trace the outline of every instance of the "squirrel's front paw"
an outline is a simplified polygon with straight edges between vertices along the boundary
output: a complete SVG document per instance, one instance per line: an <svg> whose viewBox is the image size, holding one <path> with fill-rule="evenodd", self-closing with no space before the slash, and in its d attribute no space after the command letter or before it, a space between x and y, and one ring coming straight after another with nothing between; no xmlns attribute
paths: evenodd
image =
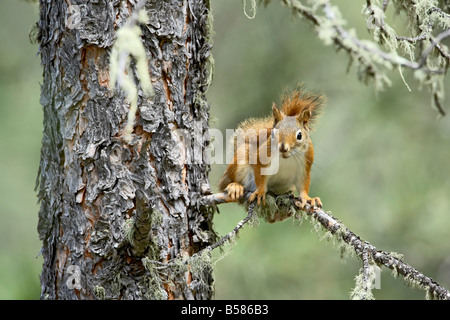
<svg viewBox="0 0 450 320"><path fill-rule="evenodd" d="M227 192L228 196L232 201L236 201L237 200L244 195L244 188L241 184L233 182L233 183L228 184L228 185L225 190Z"/></svg>
<svg viewBox="0 0 450 320"><path fill-rule="evenodd" d="M249 203L253 202L256 198L257 200L257 204L260 205L262 200L263 205L265 205L266 194L266 190L260 189L258 189L252 193L249 198Z"/></svg>

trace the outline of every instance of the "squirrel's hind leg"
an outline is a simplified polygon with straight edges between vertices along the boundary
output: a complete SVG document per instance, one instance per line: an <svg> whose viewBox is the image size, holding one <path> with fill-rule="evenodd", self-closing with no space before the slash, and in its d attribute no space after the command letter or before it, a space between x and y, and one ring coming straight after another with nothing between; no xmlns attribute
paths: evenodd
<svg viewBox="0 0 450 320"><path fill-rule="evenodd" d="M312 208L317 207L322 208L322 203L320 198L318 197L314 197L312 198L310 197L306 194L300 194L300 196L302 208L304 208L307 203L311 205Z"/></svg>

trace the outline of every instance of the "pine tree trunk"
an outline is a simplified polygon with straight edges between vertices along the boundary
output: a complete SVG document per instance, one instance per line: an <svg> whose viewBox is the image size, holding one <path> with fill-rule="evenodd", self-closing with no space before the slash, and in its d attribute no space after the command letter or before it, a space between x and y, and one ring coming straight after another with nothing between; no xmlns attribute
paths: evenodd
<svg viewBox="0 0 450 320"><path fill-rule="evenodd" d="M40 51L43 69L41 101L44 112L44 128L38 182L40 205L38 231L42 242L43 268L41 276L41 299L211 299L213 294L212 268L205 259L200 266L190 263L189 257L215 240L215 234L212 229L212 211L198 205L199 196L209 191L208 171L205 149L209 142L208 131L209 108L205 96L209 77L208 62L210 50L209 0L149 0L145 5L150 20L142 29L142 40L146 50L151 78L155 94L150 99L140 95L132 141L128 144L123 137L129 106L122 92L109 90L109 55L117 31L126 21L135 6L135 1L73 1L40 0ZM191 136L187 140L175 133L181 130ZM161 264L171 259L179 262L168 267Z"/></svg>

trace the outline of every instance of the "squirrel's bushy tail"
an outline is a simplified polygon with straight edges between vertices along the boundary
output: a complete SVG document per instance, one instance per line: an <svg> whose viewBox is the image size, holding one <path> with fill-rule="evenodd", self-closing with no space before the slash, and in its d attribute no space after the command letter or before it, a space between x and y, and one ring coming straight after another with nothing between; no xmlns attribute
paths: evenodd
<svg viewBox="0 0 450 320"><path fill-rule="evenodd" d="M296 87L291 94L285 93L282 97L282 104L281 109L286 116L296 116L301 115L304 111L309 111L310 117L310 122L314 122L320 116L321 112L323 106L326 101L326 97L323 95L310 92L305 89L303 84Z"/></svg>

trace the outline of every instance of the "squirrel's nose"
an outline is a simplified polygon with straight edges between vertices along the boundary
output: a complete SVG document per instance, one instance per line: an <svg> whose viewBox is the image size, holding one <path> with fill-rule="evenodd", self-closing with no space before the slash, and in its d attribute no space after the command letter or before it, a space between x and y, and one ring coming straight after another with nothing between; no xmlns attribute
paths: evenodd
<svg viewBox="0 0 450 320"><path fill-rule="evenodd" d="M290 149L288 144L284 143L281 143L280 146L279 151L280 149L280 152L284 153L289 151L289 149Z"/></svg>

